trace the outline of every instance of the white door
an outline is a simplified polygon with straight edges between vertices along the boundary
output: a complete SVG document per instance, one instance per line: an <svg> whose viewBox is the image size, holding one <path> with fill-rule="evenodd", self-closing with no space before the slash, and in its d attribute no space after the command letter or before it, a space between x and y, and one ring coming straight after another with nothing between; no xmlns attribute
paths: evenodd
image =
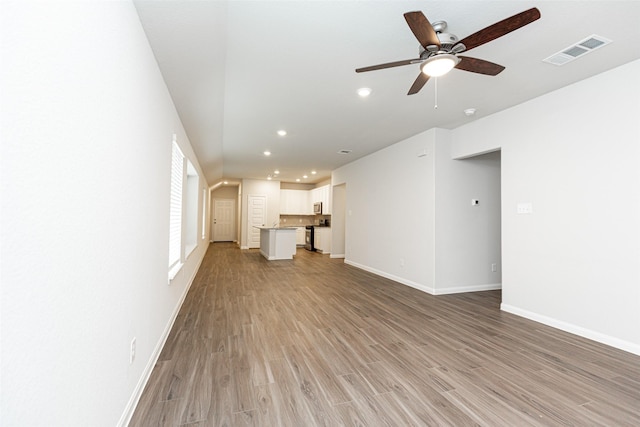
<svg viewBox="0 0 640 427"><path fill-rule="evenodd" d="M228 241L234 241L234 236L235 200L231 199L214 199L213 226L213 242Z"/></svg>
<svg viewBox="0 0 640 427"><path fill-rule="evenodd" d="M248 195L248 248L260 248L260 230L254 227L257 226L264 226L266 221L266 196L262 195Z"/></svg>

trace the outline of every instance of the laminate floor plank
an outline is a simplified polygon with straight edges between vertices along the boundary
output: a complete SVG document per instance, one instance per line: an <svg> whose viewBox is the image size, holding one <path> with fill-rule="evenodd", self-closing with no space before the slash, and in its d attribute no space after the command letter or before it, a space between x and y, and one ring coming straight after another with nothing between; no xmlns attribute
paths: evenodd
<svg viewBox="0 0 640 427"><path fill-rule="evenodd" d="M368 426L559 426L640 426L640 357L501 311L501 291L433 296L350 266L337 259L299 249L294 260L266 261L257 250L240 250L232 243L212 243L176 318L132 418L130 426Z"/></svg>

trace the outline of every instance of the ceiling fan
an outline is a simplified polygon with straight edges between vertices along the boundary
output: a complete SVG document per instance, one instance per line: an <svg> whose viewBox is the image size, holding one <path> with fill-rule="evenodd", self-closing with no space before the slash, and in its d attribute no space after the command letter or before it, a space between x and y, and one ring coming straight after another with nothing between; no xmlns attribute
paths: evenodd
<svg viewBox="0 0 640 427"><path fill-rule="evenodd" d="M540 18L540 12L536 7L525 11L500 21L466 37L460 41L457 36L444 32L448 24L444 21L438 21L431 24L422 12L418 11L405 13L404 17L411 30L420 43L420 49L419 58L404 60L365 67L356 69L358 73L418 63L420 64L421 72L409 90L408 95L418 93L430 78L444 75L453 68L476 73L494 76L503 71L505 67L485 60L464 56L459 56L459 54L501 37Z"/></svg>

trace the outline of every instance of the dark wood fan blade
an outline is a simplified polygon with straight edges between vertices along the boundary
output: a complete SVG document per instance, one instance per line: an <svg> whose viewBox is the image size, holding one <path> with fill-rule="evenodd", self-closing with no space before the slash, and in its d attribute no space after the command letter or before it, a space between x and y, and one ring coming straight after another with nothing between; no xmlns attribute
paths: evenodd
<svg viewBox="0 0 640 427"><path fill-rule="evenodd" d="M496 39L524 26L540 18L540 11L536 8L532 8L530 9L498 22L483 29L459 41L461 43L466 47L466 51Z"/></svg>
<svg viewBox="0 0 640 427"><path fill-rule="evenodd" d="M407 94L408 95L410 95L418 93L427 82L428 81L430 77L424 73L420 72L420 73L409 90Z"/></svg>
<svg viewBox="0 0 640 427"><path fill-rule="evenodd" d="M424 49L425 48L426 50L428 45L435 45L439 48L441 45L436 33L432 26L423 13L419 11L409 12L404 14L405 19L411 30Z"/></svg>
<svg viewBox="0 0 640 427"><path fill-rule="evenodd" d="M359 68L355 70L357 73L370 71L388 68L407 65L414 63L422 62L422 60L418 58L412 59L393 62L381 64L365 67Z"/></svg>
<svg viewBox="0 0 640 427"><path fill-rule="evenodd" d="M462 60L455 66L455 68L466 71L482 74L493 76L497 75L505 69L505 67L485 60L470 57L462 56L457 57Z"/></svg>

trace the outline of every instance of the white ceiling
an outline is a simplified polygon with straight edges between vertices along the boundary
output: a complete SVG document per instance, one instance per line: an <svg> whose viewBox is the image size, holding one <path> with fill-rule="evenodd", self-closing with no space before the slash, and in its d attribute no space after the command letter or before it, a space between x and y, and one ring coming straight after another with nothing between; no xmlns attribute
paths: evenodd
<svg viewBox="0 0 640 427"><path fill-rule="evenodd" d="M144 29L195 152L209 184L243 178L265 179L279 168L281 181L290 182L309 174L301 183L312 183L328 178L331 170L433 127L453 128L626 63L640 58L640 1L298 1L155 1L134 1ZM437 80L438 102L435 110L435 83L432 78L418 95L405 95L419 72L418 64L357 74L355 68L418 57L418 44L402 16L407 11L422 10L430 21L447 20L449 31L461 38L531 7L538 7L542 19L464 54L500 64L507 68L495 78L457 70ZM613 40L611 44L558 68L541 60L593 34ZM374 92L364 100L355 94L359 87L370 87ZM477 108L476 116L469 118L462 111L468 108ZM275 131L286 128L288 135L280 138ZM340 149L352 149L352 154L337 154ZM261 154L267 149L273 153L269 158Z"/></svg>

